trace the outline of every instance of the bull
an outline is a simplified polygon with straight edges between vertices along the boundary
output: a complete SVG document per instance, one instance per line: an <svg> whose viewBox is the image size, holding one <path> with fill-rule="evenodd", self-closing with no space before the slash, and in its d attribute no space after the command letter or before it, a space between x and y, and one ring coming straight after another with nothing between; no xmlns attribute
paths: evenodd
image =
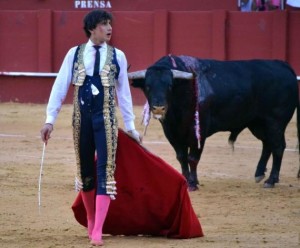
<svg viewBox="0 0 300 248"><path fill-rule="evenodd" d="M256 60L222 61L203 59L187 56L169 56L163 57L145 70L128 73L132 86L142 89L147 99L153 116L159 119L166 137L176 152L176 157L181 166L182 172L188 183L190 190L196 190L198 186L197 167L207 138L217 132L230 131L229 141L233 144L242 130L248 128L254 136L262 142L262 152L256 168L255 179L257 183L264 180L267 163L272 154L272 167L269 176L264 183L264 188L273 188L279 181L280 170L283 156L286 145L285 138L285 129L297 108L297 115L298 143L300 139L299 131L300 127L300 113L297 78L296 74L286 62L278 60Z"/></svg>

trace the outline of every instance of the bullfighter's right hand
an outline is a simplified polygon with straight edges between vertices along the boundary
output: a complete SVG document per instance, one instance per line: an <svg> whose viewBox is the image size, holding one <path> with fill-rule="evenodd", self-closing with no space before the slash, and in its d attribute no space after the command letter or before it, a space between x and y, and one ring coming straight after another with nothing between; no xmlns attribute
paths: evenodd
<svg viewBox="0 0 300 248"><path fill-rule="evenodd" d="M137 142L140 143L142 142L142 138L137 130L134 129L132 130L127 131L127 134Z"/></svg>
<svg viewBox="0 0 300 248"><path fill-rule="evenodd" d="M45 123L43 127L40 132L41 134L41 138L43 142L47 144L48 140L50 139L50 135L53 130L53 125L49 123Z"/></svg>

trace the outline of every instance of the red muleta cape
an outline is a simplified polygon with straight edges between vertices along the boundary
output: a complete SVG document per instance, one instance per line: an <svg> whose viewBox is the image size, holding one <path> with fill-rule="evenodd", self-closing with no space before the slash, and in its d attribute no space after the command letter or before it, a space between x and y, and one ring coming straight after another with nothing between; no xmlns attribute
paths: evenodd
<svg viewBox="0 0 300 248"><path fill-rule="evenodd" d="M119 130L115 177L117 184L117 193L116 200L111 201L107 217L104 224L103 233L114 235L141 235L164 236L171 238L187 238L202 237L203 233L200 223L192 207L187 188L187 184L185 178L177 171L160 158L156 156L138 144L121 130ZM83 203L80 192L72 206L76 220L83 226L87 226L86 212Z"/></svg>

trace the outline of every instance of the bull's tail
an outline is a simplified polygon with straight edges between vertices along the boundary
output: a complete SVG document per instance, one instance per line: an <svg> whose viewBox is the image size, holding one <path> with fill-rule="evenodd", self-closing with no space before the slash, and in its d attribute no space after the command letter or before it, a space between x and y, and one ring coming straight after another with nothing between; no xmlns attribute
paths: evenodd
<svg viewBox="0 0 300 248"><path fill-rule="evenodd" d="M298 144L299 160L299 168L297 176L300 180L300 88L299 90L300 85L298 83L298 97L297 112L297 130L298 140Z"/></svg>

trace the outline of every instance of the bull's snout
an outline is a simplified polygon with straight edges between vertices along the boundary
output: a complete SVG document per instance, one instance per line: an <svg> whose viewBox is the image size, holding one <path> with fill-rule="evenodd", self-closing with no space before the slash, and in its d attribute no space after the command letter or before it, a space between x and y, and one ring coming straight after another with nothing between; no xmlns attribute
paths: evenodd
<svg viewBox="0 0 300 248"><path fill-rule="evenodd" d="M151 110L153 114L154 118L158 119L162 118L165 114L166 110L166 107L164 106L153 106Z"/></svg>
<svg viewBox="0 0 300 248"><path fill-rule="evenodd" d="M152 109L152 113L155 114L159 114L163 115L165 112L165 106L153 106Z"/></svg>

